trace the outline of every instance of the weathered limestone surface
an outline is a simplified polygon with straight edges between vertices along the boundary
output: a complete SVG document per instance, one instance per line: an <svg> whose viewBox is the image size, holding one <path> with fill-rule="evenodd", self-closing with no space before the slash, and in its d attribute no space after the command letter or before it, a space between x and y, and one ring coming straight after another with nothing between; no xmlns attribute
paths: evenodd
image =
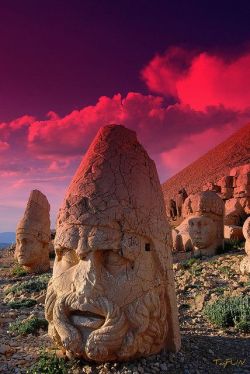
<svg viewBox="0 0 250 374"><path fill-rule="evenodd" d="M250 272L250 217L248 217L243 226L243 234L246 240L245 245L245 250L246 254L245 258L241 261L240 266L240 270L242 274L249 274Z"/></svg>
<svg viewBox="0 0 250 374"><path fill-rule="evenodd" d="M146 152L138 142L135 133L121 126L111 125L100 129L77 171L70 185L58 216L55 241L56 259L53 271L53 277L49 285L46 300L46 317L49 322L49 333L60 346L65 348L68 355L96 361L126 360L159 352L163 348L175 351L180 348L180 340L172 266L171 239L170 229L167 222L162 192L154 162L148 156Z"/></svg>
<svg viewBox="0 0 250 374"><path fill-rule="evenodd" d="M243 231L242 233L242 228L241 226L231 225L225 225L224 228L224 238L230 240L244 240Z"/></svg>
<svg viewBox="0 0 250 374"><path fill-rule="evenodd" d="M207 191L191 195L186 199L183 208L184 221L172 231L173 239L173 246L174 252L185 251L193 251L195 255L213 255L216 253L217 249L223 247L224 229L223 217L224 213L224 204L220 197L213 191Z"/></svg>
<svg viewBox="0 0 250 374"><path fill-rule="evenodd" d="M225 217L224 222L225 220L225 225L235 225L242 226L243 223L247 217L247 215L245 211L244 206L245 200L243 203L243 199L232 198L230 199L225 201Z"/></svg>
<svg viewBox="0 0 250 374"><path fill-rule="evenodd" d="M30 195L24 215L18 224L16 232L16 242L15 257L19 264L23 265L29 272L43 272L48 270L50 266L49 257L50 227L50 218L49 216L50 206L46 197L39 190L33 190Z"/></svg>

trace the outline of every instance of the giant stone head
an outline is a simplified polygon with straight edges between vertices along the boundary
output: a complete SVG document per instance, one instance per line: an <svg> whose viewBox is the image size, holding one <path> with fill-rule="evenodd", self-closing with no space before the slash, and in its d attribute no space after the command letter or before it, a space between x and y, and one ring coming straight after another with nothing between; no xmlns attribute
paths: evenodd
<svg viewBox="0 0 250 374"><path fill-rule="evenodd" d="M58 216L55 241L56 259L46 301L46 316L49 322L49 333L60 346L65 348L68 355L96 361L124 360L155 353L165 347L171 350L177 350L179 346L179 334L171 258L171 237L166 218L162 192L154 163L139 143L134 132L117 125L110 125L100 129L78 169L70 185Z"/></svg>

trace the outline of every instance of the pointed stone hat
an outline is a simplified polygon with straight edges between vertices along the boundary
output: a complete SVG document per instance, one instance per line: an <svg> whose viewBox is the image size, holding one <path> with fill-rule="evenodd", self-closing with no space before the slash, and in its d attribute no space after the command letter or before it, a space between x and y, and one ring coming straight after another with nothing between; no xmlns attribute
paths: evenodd
<svg viewBox="0 0 250 374"><path fill-rule="evenodd" d="M95 225L120 229L125 232L140 234L165 245L167 236L171 236L166 220L166 215L162 191L154 161L150 159L147 153L137 139L136 133L120 125L108 125L99 130L88 151L82 161L68 189L63 205L60 210L57 222L57 236L62 238L64 247L76 248L79 237L77 227ZM72 227L68 236L65 224ZM158 255L166 257L166 251L164 245L164 250ZM160 250L161 246L155 246ZM74 229L74 235L71 234Z"/></svg>
<svg viewBox="0 0 250 374"><path fill-rule="evenodd" d="M19 222L17 228L17 233L28 233L34 235L39 241L46 242L50 242L50 218L49 214L50 210L50 206L48 201L45 195L38 190L32 190L24 214L22 218Z"/></svg>

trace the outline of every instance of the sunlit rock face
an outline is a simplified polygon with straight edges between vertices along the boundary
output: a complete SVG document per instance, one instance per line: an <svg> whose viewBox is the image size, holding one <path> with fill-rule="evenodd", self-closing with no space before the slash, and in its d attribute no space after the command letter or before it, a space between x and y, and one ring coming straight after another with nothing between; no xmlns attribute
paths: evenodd
<svg viewBox="0 0 250 374"><path fill-rule="evenodd" d="M193 251L195 255L205 255L209 256L215 254L217 250L223 246L224 230L223 218L224 212L224 204L221 198L214 191L207 191L191 195L186 199L183 208L184 221L177 227L173 231L173 248L175 252L184 251Z"/></svg>
<svg viewBox="0 0 250 374"><path fill-rule="evenodd" d="M100 129L83 160L70 185L58 216L55 241L56 259L53 271L53 277L48 288L46 303L46 317L49 322L49 333L60 346L65 348L68 355L96 361L126 360L159 352L163 348L175 351L179 349L180 341L172 267L170 230L167 222L162 192L154 162L148 156L146 152L138 142L134 132L117 125L110 125Z"/></svg>
<svg viewBox="0 0 250 374"><path fill-rule="evenodd" d="M49 216L50 206L46 197L39 190L33 190L30 195L24 215L18 224L16 232L16 242L15 257L20 265L22 265L30 272L43 272L48 270L50 266L49 255L50 229L50 218Z"/></svg>
<svg viewBox="0 0 250 374"><path fill-rule="evenodd" d="M242 274L250 274L250 217L248 217L245 222L243 226L243 234L246 240L245 245L245 249L246 255L240 264L240 270Z"/></svg>

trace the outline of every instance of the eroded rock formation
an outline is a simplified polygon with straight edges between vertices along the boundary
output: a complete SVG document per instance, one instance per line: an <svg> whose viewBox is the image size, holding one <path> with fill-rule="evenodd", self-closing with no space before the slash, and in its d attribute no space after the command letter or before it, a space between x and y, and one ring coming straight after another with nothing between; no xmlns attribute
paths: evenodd
<svg viewBox="0 0 250 374"><path fill-rule="evenodd" d="M206 191L188 196L183 206L183 211L184 221L177 227L173 231L173 248L175 252L186 251L193 251L194 255L214 255L218 249L223 246L224 228L223 218L224 212L224 204L220 197L213 191Z"/></svg>
<svg viewBox="0 0 250 374"><path fill-rule="evenodd" d="M43 272L48 270L50 266L49 255L50 229L50 218L49 216L50 206L46 197L39 190L33 190L30 195L24 215L18 224L16 232L16 242L15 257L20 265L22 265L30 272Z"/></svg>
<svg viewBox="0 0 250 374"><path fill-rule="evenodd" d="M138 142L135 133L121 126L111 125L100 129L77 171L70 185L58 216L55 241L56 259L46 299L46 317L49 322L49 334L54 338L58 345L65 348L68 355L96 361L126 360L159 352L163 348L175 351L179 349L180 341L172 266L170 229L167 222L162 192L154 162L148 156L146 152Z"/></svg>
<svg viewBox="0 0 250 374"><path fill-rule="evenodd" d="M240 266L240 270L242 274L249 274L250 272L250 217L248 217L243 226L243 234L246 240L245 245L245 249L246 255L244 258L241 262Z"/></svg>

